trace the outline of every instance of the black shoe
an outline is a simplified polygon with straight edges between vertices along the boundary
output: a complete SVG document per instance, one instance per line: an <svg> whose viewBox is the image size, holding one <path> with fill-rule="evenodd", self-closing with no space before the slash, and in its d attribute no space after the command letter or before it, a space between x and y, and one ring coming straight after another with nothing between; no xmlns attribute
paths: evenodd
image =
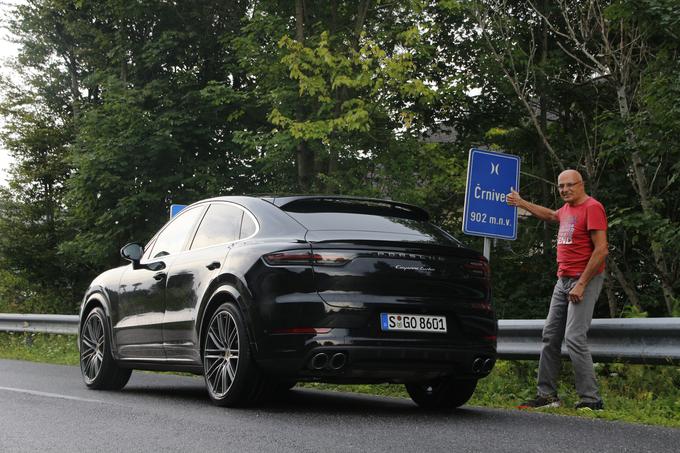
<svg viewBox="0 0 680 453"><path fill-rule="evenodd" d="M517 408L522 409L529 409L552 408L557 408L561 406L561 400L556 396L543 396L539 395L533 399L520 404Z"/></svg>
<svg viewBox="0 0 680 453"><path fill-rule="evenodd" d="M595 402L584 402L582 401L577 404L576 403L575 409L581 411L600 411L604 410L604 405L602 400L599 400Z"/></svg>

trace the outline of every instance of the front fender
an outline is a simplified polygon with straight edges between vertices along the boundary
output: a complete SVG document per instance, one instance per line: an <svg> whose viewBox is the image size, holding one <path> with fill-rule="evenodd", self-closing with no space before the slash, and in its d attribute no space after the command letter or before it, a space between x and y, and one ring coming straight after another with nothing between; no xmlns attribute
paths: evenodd
<svg viewBox="0 0 680 453"><path fill-rule="evenodd" d="M98 306L102 308L105 314L106 321L105 325L108 332L108 336L111 342L111 350L113 357L117 356L116 351L117 351L115 343L113 339L110 312L110 302L103 288L91 287L87 292L81 307L79 318L79 325L77 337L78 350L80 351L80 338L81 332L86 315L95 307Z"/></svg>

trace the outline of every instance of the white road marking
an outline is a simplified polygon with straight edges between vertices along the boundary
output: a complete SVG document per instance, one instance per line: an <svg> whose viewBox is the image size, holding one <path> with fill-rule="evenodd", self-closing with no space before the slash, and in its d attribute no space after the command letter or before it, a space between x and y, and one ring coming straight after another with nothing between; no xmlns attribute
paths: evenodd
<svg viewBox="0 0 680 453"><path fill-rule="evenodd" d="M0 390L12 392L21 393L37 396L70 400L93 403L104 404L111 404L111 403L104 401L59 394L38 391L32 390L15 388L5 387L0 386Z"/></svg>

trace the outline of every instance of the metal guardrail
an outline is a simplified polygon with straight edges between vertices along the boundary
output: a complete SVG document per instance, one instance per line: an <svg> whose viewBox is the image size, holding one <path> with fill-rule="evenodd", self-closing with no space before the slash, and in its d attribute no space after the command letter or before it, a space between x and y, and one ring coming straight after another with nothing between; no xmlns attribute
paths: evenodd
<svg viewBox="0 0 680 453"><path fill-rule="evenodd" d="M680 364L680 318L613 318L611 319L593 319L588 335L589 348L595 362L620 362L644 364ZM499 320L499 328L497 350L500 359L538 359L542 346L541 338L544 320ZM568 357L568 353L563 343L562 348L562 357Z"/></svg>
<svg viewBox="0 0 680 453"><path fill-rule="evenodd" d="M588 342L594 362L616 362L656 364L680 364L680 318L627 318L625 319L594 319L588 334ZM524 359L538 360L542 344L541 337L544 320L499 320L499 326L497 350L499 358L511 360ZM70 315L5 314L0 313L0 331L34 332L64 334L76 334L78 327L78 316ZM568 358L568 353L563 344L562 355Z"/></svg>
<svg viewBox="0 0 680 453"><path fill-rule="evenodd" d="M15 332L51 333L52 334L72 334L74 335L78 333L79 317L76 315L57 315L35 314L10 314L0 313L0 331Z"/></svg>

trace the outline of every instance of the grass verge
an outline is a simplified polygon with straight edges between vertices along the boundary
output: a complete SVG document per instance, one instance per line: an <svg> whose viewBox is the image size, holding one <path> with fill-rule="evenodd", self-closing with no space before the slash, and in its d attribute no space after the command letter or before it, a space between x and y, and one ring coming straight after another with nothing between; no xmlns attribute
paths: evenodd
<svg viewBox="0 0 680 453"><path fill-rule="evenodd" d="M76 340L76 336L72 335L30 334L0 332L0 358L22 360L67 365L78 365L79 361L79 355Z"/></svg>
<svg viewBox="0 0 680 453"><path fill-rule="evenodd" d="M680 367L618 364L596 364L596 371L606 409L602 412L580 412L572 409L578 398L573 387L573 373L569 363L565 362L560 378L560 395L564 403L563 408L544 410L549 413L657 425L680 428ZM522 401L534 396L537 361L499 361L491 375L480 381L470 404L498 408L514 408ZM78 365L78 352L74 336L64 335L0 333L0 358L24 360L69 365ZM408 397L402 385L390 384L368 385L338 385L318 383L304 383L303 387L337 391L346 391L385 396Z"/></svg>

